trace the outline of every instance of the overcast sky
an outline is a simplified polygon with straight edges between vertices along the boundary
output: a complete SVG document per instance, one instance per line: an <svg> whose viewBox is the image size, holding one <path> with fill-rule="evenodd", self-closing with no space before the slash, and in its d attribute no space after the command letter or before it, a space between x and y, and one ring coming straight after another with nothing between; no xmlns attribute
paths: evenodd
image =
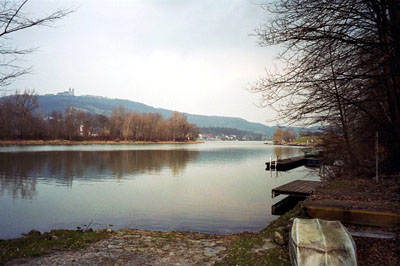
<svg viewBox="0 0 400 266"><path fill-rule="evenodd" d="M266 12L256 3L262 0L172 0L168 1L156 0L84 0L80 1L64 0L30 0L24 11L37 15L43 15L61 7L75 7L76 11L50 28L45 27L26 30L14 35L14 43L20 48L37 46L40 50L25 58L25 64L33 66L33 73L22 77L11 85L8 89L34 89L39 94L56 93L73 87L77 95L94 95L132 100L156 107L160 107L195 114L232 116L244 118L250 121L273 124L269 122L275 116L271 110L257 108L260 96L250 93L245 89L265 74L265 68L273 68L276 51L258 46L256 37L250 36L258 26L266 20Z"/></svg>

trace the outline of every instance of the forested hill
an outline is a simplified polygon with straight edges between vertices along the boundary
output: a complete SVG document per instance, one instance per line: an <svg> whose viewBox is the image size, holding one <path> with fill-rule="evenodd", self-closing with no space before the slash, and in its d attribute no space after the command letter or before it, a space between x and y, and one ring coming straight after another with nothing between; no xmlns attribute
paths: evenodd
<svg viewBox="0 0 400 266"><path fill-rule="evenodd" d="M117 108L120 104L127 110L142 113L160 113L165 118L169 118L173 112L172 110L157 108L140 103L132 101L120 99L116 99L94 96L83 96L53 95L49 94L47 95L41 95L38 97L38 101L40 109L44 114L49 114L52 110L64 111L68 107L72 107L92 113L110 115L113 108ZM216 127L233 128L258 133L269 136L272 136L277 127L271 127L258 123L249 122L244 119L235 117L211 116L189 114L185 113L189 122L201 127Z"/></svg>

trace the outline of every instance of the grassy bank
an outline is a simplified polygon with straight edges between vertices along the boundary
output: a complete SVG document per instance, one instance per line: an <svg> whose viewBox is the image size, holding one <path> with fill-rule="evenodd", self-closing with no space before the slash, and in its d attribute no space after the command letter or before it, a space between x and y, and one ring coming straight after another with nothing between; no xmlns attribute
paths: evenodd
<svg viewBox="0 0 400 266"><path fill-rule="evenodd" d="M308 145L310 146L320 144L322 143L322 141L319 137L311 136L302 136L298 138L293 140L292 143L292 144L303 145Z"/></svg>
<svg viewBox="0 0 400 266"><path fill-rule="evenodd" d="M274 221L265 229L258 233L243 233L227 236L220 236L229 240L228 254L219 265L290 265L287 246L288 230L290 223L290 218L304 216L300 207L296 207L295 209ZM4 240L0 240L0 265L4 264L8 261L15 259L19 259L23 260L27 258L41 256L55 251L66 250L77 250L81 249L89 244L108 238L116 233L110 230L89 231L75 230L54 230L50 232L42 234L34 231L23 237L16 239ZM176 232L172 232L167 234L170 239L174 238L178 239L185 238L192 242L196 240L195 234ZM276 232L282 235L285 242L283 245L273 244ZM271 247L265 249L261 248L266 241L270 242ZM162 237L166 234L162 232L152 232Z"/></svg>
<svg viewBox="0 0 400 266"><path fill-rule="evenodd" d="M157 142L135 141L112 141L90 140L77 141L69 140L0 140L0 146L7 146L18 145L22 146L33 145L95 145L93 144L100 145L130 145L151 144L198 144L204 142L198 141L161 141Z"/></svg>
<svg viewBox="0 0 400 266"><path fill-rule="evenodd" d="M290 263L288 247L287 245L291 226L291 219L295 217L305 217L305 214L301 208L299 203L297 207L287 213L271 223L263 230L258 233L245 233L239 234L237 239L232 243L229 249L229 254L220 265L278 265L287 266L291 265ZM279 234L283 237L284 243L276 244L276 234ZM262 247L267 242L272 243L271 248L263 249Z"/></svg>
<svg viewBox="0 0 400 266"><path fill-rule="evenodd" d="M53 230L47 233L41 234L37 231L31 231L27 236L15 239L5 240L0 240L0 265L4 264L8 261L14 259L20 259L40 256L59 250L77 250L82 248L91 243L107 238L115 232L108 230L102 230L94 231L90 230L86 231L78 230Z"/></svg>

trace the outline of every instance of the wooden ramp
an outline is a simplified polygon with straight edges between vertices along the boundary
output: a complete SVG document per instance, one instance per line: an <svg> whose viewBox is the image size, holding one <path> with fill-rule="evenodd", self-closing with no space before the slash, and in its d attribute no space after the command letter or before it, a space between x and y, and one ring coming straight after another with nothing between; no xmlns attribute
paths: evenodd
<svg viewBox="0 0 400 266"><path fill-rule="evenodd" d="M272 190L272 198L273 198L279 195L285 195L301 197L306 197L310 195L315 189L321 186L321 182L317 181L296 180L291 182L273 189Z"/></svg>

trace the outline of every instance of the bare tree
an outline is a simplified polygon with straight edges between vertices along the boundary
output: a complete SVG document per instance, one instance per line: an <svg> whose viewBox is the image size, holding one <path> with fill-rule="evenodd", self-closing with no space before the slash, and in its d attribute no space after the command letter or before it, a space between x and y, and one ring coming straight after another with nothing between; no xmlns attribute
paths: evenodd
<svg viewBox="0 0 400 266"><path fill-rule="evenodd" d="M37 96L33 91L29 91L25 90L23 94L19 94L17 91L12 98L14 105L14 116L17 118L16 123L18 134L21 139L28 135L30 133L34 116L34 110L38 108Z"/></svg>
<svg viewBox="0 0 400 266"><path fill-rule="evenodd" d="M126 117L126 113L125 108L121 105L117 108L113 108L112 113L110 117L110 131L111 137L115 139L119 139L123 137L123 128L125 121Z"/></svg>
<svg viewBox="0 0 400 266"><path fill-rule="evenodd" d="M293 141L296 137L296 133L293 129L289 128L288 128L283 131L283 140L287 143L289 143Z"/></svg>
<svg viewBox="0 0 400 266"><path fill-rule="evenodd" d="M26 90L22 94L17 91L13 96L4 97L0 103L0 112L1 134L3 138L29 138L31 135L38 134L37 129L38 121L37 123L36 118L40 116L34 113L38 106L37 100L37 96L34 91L30 91Z"/></svg>
<svg viewBox="0 0 400 266"><path fill-rule="evenodd" d="M174 141L180 141L187 140L187 135L189 131L189 124L185 115L181 113L177 112L174 112L168 120L173 142Z"/></svg>
<svg viewBox="0 0 400 266"><path fill-rule="evenodd" d="M274 132L273 141L273 142L278 144L282 144L283 139L284 135L284 133L282 129L283 128L278 127L276 131Z"/></svg>
<svg viewBox="0 0 400 266"><path fill-rule="evenodd" d="M272 19L257 30L261 45L280 45L285 49L279 57L286 67L281 72L269 73L253 87L253 91L262 93L263 103L278 110L281 118L293 122L301 121L307 124L320 124L330 129L330 136L337 136L338 149L342 148L345 161L351 160L353 165L357 166L361 159L362 152L355 152L355 147L372 147L375 131L381 131L388 158L392 161L392 165L400 165L400 19L400 9L399 2L395 0L345 0L333 1L311 0L280 0L264 6L271 12Z"/></svg>
<svg viewBox="0 0 400 266"><path fill-rule="evenodd" d="M34 17L31 15L24 12L24 8L29 0L17 1L19 0L1 0L0 3L0 77L0 88L9 85L14 80L22 75L29 73L30 68L24 68L19 65L18 62L21 57L36 50L33 47L21 49L12 45L10 39L14 33L38 26L51 26L56 21L63 18L74 10L69 9L60 9L41 17Z"/></svg>

